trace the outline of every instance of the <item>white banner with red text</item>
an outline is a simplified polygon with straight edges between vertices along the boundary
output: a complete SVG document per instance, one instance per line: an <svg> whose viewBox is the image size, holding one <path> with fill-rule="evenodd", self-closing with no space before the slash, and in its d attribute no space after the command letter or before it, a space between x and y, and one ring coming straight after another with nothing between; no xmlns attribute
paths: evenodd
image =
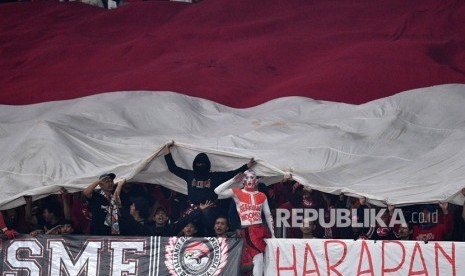
<svg viewBox="0 0 465 276"><path fill-rule="evenodd" d="M387 240L383 241L359 240L292 239L268 239L267 243L265 267L265 275L269 276L276 275L385 275L465 275L465 242L431 242Z"/></svg>

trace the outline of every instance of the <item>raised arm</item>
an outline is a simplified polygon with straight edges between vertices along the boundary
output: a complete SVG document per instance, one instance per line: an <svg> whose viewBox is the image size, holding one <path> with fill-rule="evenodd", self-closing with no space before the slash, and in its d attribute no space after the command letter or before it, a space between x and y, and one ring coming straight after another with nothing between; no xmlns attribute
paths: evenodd
<svg viewBox="0 0 465 276"><path fill-rule="evenodd" d="M102 180L98 179L95 181L86 188L82 192L84 196L88 199L92 198L92 194L95 189L101 182L101 181Z"/></svg>
<svg viewBox="0 0 465 276"><path fill-rule="evenodd" d="M232 184L240 182L240 181L243 177L243 175L244 174L240 173L233 178L225 182L220 185L214 190L216 194L217 194L223 198L229 198L234 196L234 192L233 191L230 187Z"/></svg>
<svg viewBox="0 0 465 276"><path fill-rule="evenodd" d="M121 197L120 199L122 189L126 183L126 179L124 178L120 180L116 188L113 196L117 205L120 206L121 206Z"/></svg>
<svg viewBox="0 0 465 276"><path fill-rule="evenodd" d="M32 211L32 197L30 196L24 196L25 202L26 202L25 209L25 219L28 225L28 230L34 223L33 224Z"/></svg>
<svg viewBox="0 0 465 276"><path fill-rule="evenodd" d="M251 158L248 163L236 169L236 170L224 172L215 172L215 176L219 182L220 183L225 182L229 179L233 178L234 177L238 174L243 173L247 170L255 166L258 163L253 159L255 158Z"/></svg>
<svg viewBox="0 0 465 276"><path fill-rule="evenodd" d="M439 202L438 205L441 209L442 211L443 223L438 225L442 227L444 231L444 235L448 235L452 233L453 229L453 223L454 225L453 217L448 210L448 202ZM445 238L443 237L439 240L443 240Z"/></svg>
<svg viewBox="0 0 465 276"><path fill-rule="evenodd" d="M268 202L266 199L265 202L263 204L263 212L265 217L266 223L270 231L272 238L275 238L273 223L273 218L271 214L271 212L269 208Z"/></svg>
<svg viewBox="0 0 465 276"><path fill-rule="evenodd" d="M63 206L63 210L64 218L67 220L71 220L71 213L68 198L68 191L66 190L67 189L63 187L60 189L62 202Z"/></svg>
<svg viewBox="0 0 465 276"><path fill-rule="evenodd" d="M173 141L172 143L167 144L164 148L163 152L165 161L167 165L170 172L183 179L186 179L190 171L186 169L178 167L175 162L170 151L170 148L174 145Z"/></svg>
<svg viewBox="0 0 465 276"><path fill-rule="evenodd" d="M124 235L147 236L149 236L154 235L154 234L151 229L152 228L147 227L143 224L136 221L130 213L130 211L125 208L120 208L119 211L120 216L118 218L118 222L121 228Z"/></svg>
<svg viewBox="0 0 465 276"><path fill-rule="evenodd" d="M209 208L215 205L212 201L207 200L205 203L201 203L199 207L200 208L196 208L191 212L187 215L181 217L175 221L167 225L167 227L169 227L168 233L175 236L190 222L197 220L202 220L206 218L201 216L205 216L204 211Z"/></svg>

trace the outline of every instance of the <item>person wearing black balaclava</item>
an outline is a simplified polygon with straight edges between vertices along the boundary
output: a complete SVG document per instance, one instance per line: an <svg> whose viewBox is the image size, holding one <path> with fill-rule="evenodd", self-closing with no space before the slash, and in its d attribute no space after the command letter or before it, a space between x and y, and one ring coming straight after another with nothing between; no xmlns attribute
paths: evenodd
<svg viewBox="0 0 465 276"><path fill-rule="evenodd" d="M175 144L171 143L164 147L164 157L170 172L181 178L186 182L188 190L188 198L191 208L186 213L186 215L201 204L207 201L217 202L218 196L214 191L215 188L221 184L232 178L239 173L241 173L254 166L256 163L253 158L248 163L233 171L221 172L210 172L211 164L208 156L204 153L199 153L195 158L193 162L193 170L181 168L177 166L170 152L170 148ZM220 212L220 207L216 204L218 206L207 209L207 212L204 212L204 224L207 235L214 236L213 227L216 218Z"/></svg>

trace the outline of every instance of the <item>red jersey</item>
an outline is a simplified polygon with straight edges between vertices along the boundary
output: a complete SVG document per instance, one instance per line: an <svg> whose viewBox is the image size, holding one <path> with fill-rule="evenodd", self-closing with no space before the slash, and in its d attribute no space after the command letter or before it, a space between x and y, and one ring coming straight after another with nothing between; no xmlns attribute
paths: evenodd
<svg viewBox="0 0 465 276"><path fill-rule="evenodd" d="M450 233L453 227L453 219L451 214L446 214L448 215L444 215L444 219L443 223L439 224L434 224L432 228L427 229L423 228L419 225L415 225L413 229L413 239L421 241L444 241L446 233Z"/></svg>
<svg viewBox="0 0 465 276"><path fill-rule="evenodd" d="M237 188L233 188L232 190L234 194L233 198L236 204L236 208L240 218L242 226L247 226L259 224L262 224L262 216L261 216L264 204L267 204L267 199L265 194L257 191L251 192L246 191L242 189Z"/></svg>

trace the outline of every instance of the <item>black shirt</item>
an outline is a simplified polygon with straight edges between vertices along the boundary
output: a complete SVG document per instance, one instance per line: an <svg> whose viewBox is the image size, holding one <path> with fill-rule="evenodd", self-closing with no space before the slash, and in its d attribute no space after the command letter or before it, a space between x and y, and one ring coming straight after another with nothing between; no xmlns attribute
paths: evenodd
<svg viewBox="0 0 465 276"><path fill-rule="evenodd" d="M99 191L92 191L92 197L88 199L89 204L92 215L92 219L90 229L90 235L99 235L103 236L107 235L111 235L111 228L104 224L107 213L107 208L110 203L108 199Z"/></svg>
<svg viewBox="0 0 465 276"><path fill-rule="evenodd" d="M121 235L132 236L150 236L155 235L155 230L154 232L155 225L152 224L145 221L137 221L131 216L129 211L124 208L120 209L118 220L119 218L120 233Z"/></svg>
<svg viewBox="0 0 465 276"><path fill-rule="evenodd" d="M237 175L238 173L245 172L248 168L246 164L236 170L224 172L211 172L202 180L198 178L197 180L193 170L189 170L178 167L175 163L173 158L171 154L165 155L165 160L168 166L169 171L186 181L188 190L188 198L191 204L196 204L205 203L207 200L214 201L218 199L218 197L214 190L216 187Z"/></svg>

